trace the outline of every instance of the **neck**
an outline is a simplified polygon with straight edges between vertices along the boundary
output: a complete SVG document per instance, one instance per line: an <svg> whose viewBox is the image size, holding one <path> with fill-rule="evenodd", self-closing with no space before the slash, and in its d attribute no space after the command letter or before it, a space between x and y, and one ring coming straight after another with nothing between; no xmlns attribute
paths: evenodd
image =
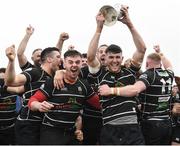
<svg viewBox="0 0 180 146"><path fill-rule="evenodd" d="M47 73L51 76L53 76L53 74L51 70L48 66L44 65L41 65L41 68Z"/></svg>
<svg viewBox="0 0 180 146"><path fill-rule="evenodd" d="M151 69L156 68L154 69L158 68L161 68L159 65L157 66L150 66L146 69Z"/></svg>
<svg viewBox="0 0 180 146"><path fill-rule="evenodd" d="M77 77L74 79L71 78L65 74L64 79L66 83L73 84L77 81L78 77Z"/></svg>
<svg viewBox="0 0 180 146"><path fill-rule="evenodd" d="M115 73L119 73L121 70L121 66L118 71L115 72L111 71L107 66L106 69L110 72Z"/></svg>

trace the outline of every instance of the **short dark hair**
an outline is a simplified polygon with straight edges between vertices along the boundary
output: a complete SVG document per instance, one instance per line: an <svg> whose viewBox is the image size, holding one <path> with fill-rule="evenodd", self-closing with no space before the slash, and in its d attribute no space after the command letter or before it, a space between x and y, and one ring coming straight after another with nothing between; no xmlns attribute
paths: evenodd
<svg viewBox="0 0 180 146"><path fill-rule="evenodd" d="M37 51L42 51L42 49L40 48L35 49L32 53L32 55Z"/></svg>
<svg viewBox="0 0 180 146"><path fill-rule="evenodd" d="M122 49L118 46L114 44L110 44L112 45L108 46L105 52L106 53L114 53L114 54L118 53L122 53Z"/></svg>
<svg viewBox="0 0 180 146"><path fill-rule="evenodd" d="M87 58L87 53L83 53L82 56L82 58Z"/></svg>
<svg viewBox="0 0 180 146"><path fill-rule="evenodd" d="M59 53L59 49L55 47L47 47L49 48L45 48L41 53L41 62L43 63L47 58L48 57L50 56L53 51L58 51Z"/></svg>
<svg viewBox="0 0 180 146"><path fill-rule="evenodd" d="M82 54L76 50L67 50L64 54L64 60L67 56L68 57L80 56L82 59Z"/></svg>
<svg viewBox="0 0 180 146"><path fill-rule="evenodd" d="M5 73L6 69L7 68L0 68L0 73Z"/></svg>

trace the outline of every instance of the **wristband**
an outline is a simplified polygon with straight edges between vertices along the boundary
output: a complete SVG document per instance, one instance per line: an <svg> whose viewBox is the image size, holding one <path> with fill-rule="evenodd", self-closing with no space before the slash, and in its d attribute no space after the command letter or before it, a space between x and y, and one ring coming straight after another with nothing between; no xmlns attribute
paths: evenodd
<svg viewBox="0 0 180 146"><path fill-rule="evenodd" d="M120 88L117 88L117 95L120 96Z"/></svg>

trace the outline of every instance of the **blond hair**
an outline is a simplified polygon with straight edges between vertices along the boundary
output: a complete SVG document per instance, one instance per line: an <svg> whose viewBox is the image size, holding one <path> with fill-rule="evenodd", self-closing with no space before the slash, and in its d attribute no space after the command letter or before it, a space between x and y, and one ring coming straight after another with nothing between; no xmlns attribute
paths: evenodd
<svg viewBox="0 0 180 146"><path fill-rule="evenodd" d="M160 61L161 63L161 56L157 53L152 53L148 55L147 58L159 63Z"/></svg>

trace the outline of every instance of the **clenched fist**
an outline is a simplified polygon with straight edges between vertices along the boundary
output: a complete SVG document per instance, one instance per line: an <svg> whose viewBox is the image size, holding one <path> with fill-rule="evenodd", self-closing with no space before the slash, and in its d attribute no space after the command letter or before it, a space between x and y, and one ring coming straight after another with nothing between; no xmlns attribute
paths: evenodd
<svg viewBox="0 0 180 146"><path fill-rule="evenodd" d="M6 52L5 50L6 54L7 58L8 56L9 61L13 62L15 59L16 54L15 51L15 45L11 45L10 47L6 48Z"/></svg>

